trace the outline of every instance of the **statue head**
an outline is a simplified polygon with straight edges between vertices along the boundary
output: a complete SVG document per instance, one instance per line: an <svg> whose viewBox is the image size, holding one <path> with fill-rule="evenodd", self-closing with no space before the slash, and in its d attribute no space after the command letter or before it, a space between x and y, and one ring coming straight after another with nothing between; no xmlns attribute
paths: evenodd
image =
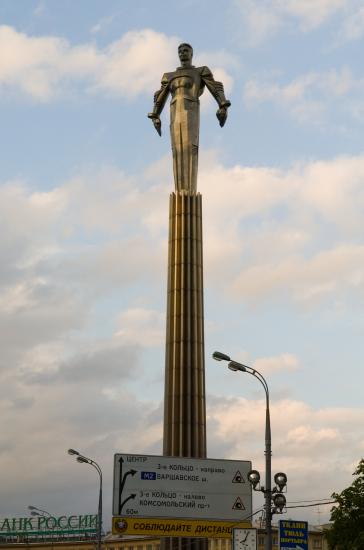
<svg viewBox="0 0 364 550"><path fill-rule="evenodd" d="M191 45L187 43L183 43L178 46L178 54L182 65L189 64L191 64L192 59L193 55L193 49Z"/></svg>

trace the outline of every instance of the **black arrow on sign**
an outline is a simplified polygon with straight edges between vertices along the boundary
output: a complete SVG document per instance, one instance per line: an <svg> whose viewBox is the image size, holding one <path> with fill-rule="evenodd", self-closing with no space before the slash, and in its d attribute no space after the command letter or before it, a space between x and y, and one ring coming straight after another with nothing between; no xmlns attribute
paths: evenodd
<svg viewBox="0 0 364 550"><path fill-rule="evenodd" d="M125 473L121 481L120 486L120 491L119 489L120 497L121 497L122 492L124 488L126 480L129 475L134 476L137 472L137 471L132 469Z"/></svg>
<svg viewBox="0 0 364 550"><path fill-rule="evenodd" d="M122 456L120 456L119 461L119 492L118 499L119 511L120 509L120 505L122 488L121 485L122 473L123 461L124 463Z"/></svg>
<svg viewBox="0 0 364 550"><path fill-rule="evenodd" d="M122 505L120 504L121 500L121 496L126 482L127 477L131 475L132 476L134 476L137 472L138 471L132 469L130 470L124 474L123 478L121 480L121 475L120 477L121 483L120 481L119 490L119 513L120 513ZM122 469L122 462L120 462L120 473Z"/></svg>
<svg viewBox="0 0 364 550"><path fill-rule="evenodd" d="M122 510L123 507L126 503L128 501L135 498L136 496L136 494L132 494L124 500L120 505L119 512L120 515Z"/></svg>

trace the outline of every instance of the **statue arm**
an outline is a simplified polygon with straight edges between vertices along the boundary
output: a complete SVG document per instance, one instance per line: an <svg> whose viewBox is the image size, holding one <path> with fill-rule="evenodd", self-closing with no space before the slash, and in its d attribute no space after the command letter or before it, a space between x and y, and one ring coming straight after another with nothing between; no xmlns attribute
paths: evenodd
<svg viewBox="0 0 364 550"><path fill-rule="evenodd" d="M223 84L220 82L215 80L212 73L208 67L203 67L201 75L202 80L218 104L219 108L216 115L219 121L221 128L225 124L227 117L227 109L231 106L231 102L226 99Z"/></svg>
<svg viewBox="0 0 364 550"><path fill-rule="evenodd" d="M169 81L166 73L162 78L161 84L161 88L155 92L154 97L154 104L153 111L148 114L148 118L152 119L154 125L159 135L161 135L161 126L160 115L164 107L168 97L169 93Z"/></svg>

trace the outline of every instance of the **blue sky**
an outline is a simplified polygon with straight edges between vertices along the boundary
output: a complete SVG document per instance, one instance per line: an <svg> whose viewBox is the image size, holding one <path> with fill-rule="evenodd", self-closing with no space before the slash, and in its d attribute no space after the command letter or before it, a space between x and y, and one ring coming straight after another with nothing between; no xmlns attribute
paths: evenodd
<svg viewBox="0 0 364 550"><path fill-rule="evenodd" d="M1 240L0 313L2 358L0 362L2 435L0 442L0 468L3 473L0 516L23 515L29 503L56 513L92 513L97 496L93 472L71 460L64 451L71 446L98 460L105 472L105 524L110 521L112 457L115 452L161 454L168 197L174 187L168 130L168 105L162 117L161 140L146 117L163 73L178 66L176 47L182 40L193 44L196 65L208 65L224 84L232 106L224 129L215 120L216 107L206 91L202 99L199 178L198 187L203 195L205 274L206 372L209 457L251 460L263 471L263 392L254 379L232 373L210 359L216 348L261 370L269 382L272 402L273 470L288 472L288 501L322 499L345 487L364 451L362 358L364 259L363 227L364 187L364 82L361 59L364 31L364 10L359 0L228 0L222 5L214 0L177 3L138 1L2 1L0 5L0 143L1 153L0 182ZM329 509L291 509L287 515L314 522L327 520Z"/></svg>

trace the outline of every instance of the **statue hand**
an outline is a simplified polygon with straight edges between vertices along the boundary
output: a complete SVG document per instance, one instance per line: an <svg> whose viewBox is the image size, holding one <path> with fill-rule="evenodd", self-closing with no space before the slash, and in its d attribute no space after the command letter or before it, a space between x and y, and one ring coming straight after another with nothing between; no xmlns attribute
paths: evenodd
<svg viewBox="0 0 364 550"><path fill-rule="evenodd" d="M155 128L158 134L161 136L161 121L159 117L153 113L149 113L147 118L151 118L153 122Z"/></svg>
<svg viewBox="0 0 364 550"><path fill-rule="evenodd" d="M158 134L161 136L161 120L158 118L154 118L153 121L154 126Z"/></svg>
<svg viewBox="0 0 364 550"><path fill-rule="evenodd" d="M219 121L220 126L223 127L226 121L227 117L227 109L226 107L222 107L217 110L216 115Z"/></svg>

